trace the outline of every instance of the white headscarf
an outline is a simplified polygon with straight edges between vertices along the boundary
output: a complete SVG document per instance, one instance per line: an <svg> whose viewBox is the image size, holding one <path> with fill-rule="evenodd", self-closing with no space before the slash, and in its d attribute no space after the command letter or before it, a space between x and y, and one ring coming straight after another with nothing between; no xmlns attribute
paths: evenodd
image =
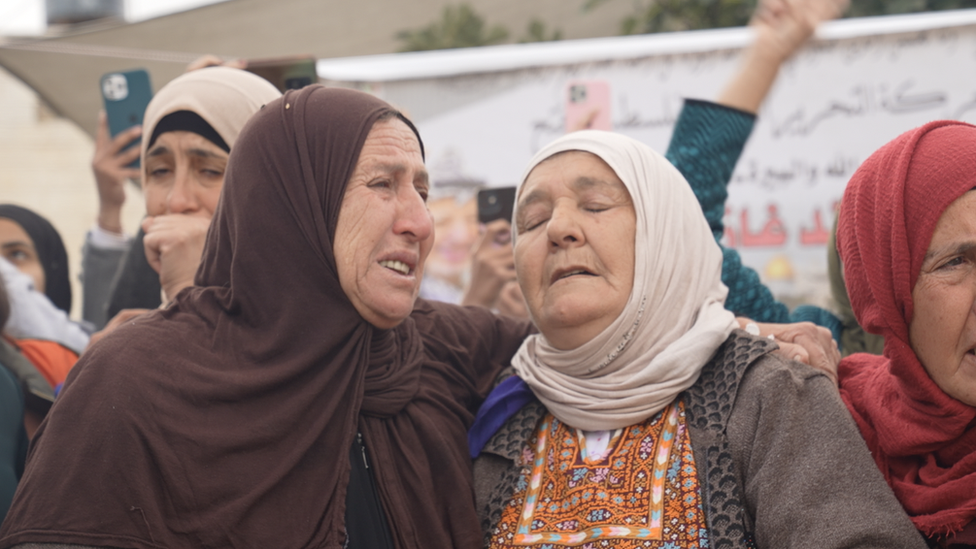
<svg viewBox="0 0 976 549"><path fill-rule="evenodd" d="M736 326L734 315L722 307L728 291L721 281L722 255L689 184L665 158L638 141L616 134L590 130L571 133L555 141L536 154L521 180L519 190L534 167L555 154L567 151L586 151L599 157L613 169L629 191L636 213L634 284L627 304L620 316L598 336L574 350L560 350L550 345L543 334L532 335L524 343L513 360L514 369L555 416L568 425L585 430L611 430L635 424L659 412L696 381L701 370Z"/></svg>

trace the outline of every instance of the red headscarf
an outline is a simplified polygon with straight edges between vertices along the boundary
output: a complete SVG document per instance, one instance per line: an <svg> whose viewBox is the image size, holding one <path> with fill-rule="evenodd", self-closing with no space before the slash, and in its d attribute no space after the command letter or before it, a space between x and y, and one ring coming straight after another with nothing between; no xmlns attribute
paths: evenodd
<svg viewBox="0 0 976 549"><path fill-rule="evenodd" d="M841 392L881 471L915 524L927 536L939 536L959 531L976 517L976 409L950 397L935 384L910 347L908 327L913 315L912 292L938 220L951 203L976 186L976 127L961 122L935 121L901 135L871 155L853 176L843 197L838 232L838 243L851 302L859 323L868 331L885 337L884 356L854 354L840 363Z"/></svg>

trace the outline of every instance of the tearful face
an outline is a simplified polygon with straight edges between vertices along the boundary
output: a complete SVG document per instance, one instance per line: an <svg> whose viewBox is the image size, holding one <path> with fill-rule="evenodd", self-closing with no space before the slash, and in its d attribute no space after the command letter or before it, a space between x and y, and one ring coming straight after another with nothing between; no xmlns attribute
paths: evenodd
<svg viewBox="0 0 976 549"><path fill-rule="evenodd" d="M146 153L143 182L147 211L150 216L173 214L199 215L208 219L212 217L219 200L229 156L225 151L210 141L196 133L184 131L172 131L161 134Z"/></svg>
<svg viewBox="0 0 976 549"><path fill-rule="evenodd" d="M346 188L338 219L334 241L334 250L341 287L362 317L378 328L393 328L411 313L423 275L425 261L432 247L434 236L433 221L426 205L428 178L418 139L411 129L400 119L390 119L375 123L365 141L355 168Z"/></svg>

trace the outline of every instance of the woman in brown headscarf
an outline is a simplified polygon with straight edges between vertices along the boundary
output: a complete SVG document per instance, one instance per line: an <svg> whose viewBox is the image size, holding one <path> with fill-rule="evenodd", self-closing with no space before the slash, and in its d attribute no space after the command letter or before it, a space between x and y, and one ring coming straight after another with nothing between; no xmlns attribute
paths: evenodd
<svg viewBox="0 0 976 549"><path fill-rule="evenodd" d="M465 437L474 412L499 369L508 362L529 330L527 323L501 322L485 311L414 301L433 236L424 200L427 184L421 143L413 126L383 101L358 92L312 86L266 105L245 127L230 158L224 190L209 233L195 287L180 292L170 307L141 317L106 337L83 357L36 438L21 487L0 534L0 547L49 543L109 547L343 547L379 546L385 533L392 547L475 547L481 543ZM349 457L360 434L369 468Z"/></svg>

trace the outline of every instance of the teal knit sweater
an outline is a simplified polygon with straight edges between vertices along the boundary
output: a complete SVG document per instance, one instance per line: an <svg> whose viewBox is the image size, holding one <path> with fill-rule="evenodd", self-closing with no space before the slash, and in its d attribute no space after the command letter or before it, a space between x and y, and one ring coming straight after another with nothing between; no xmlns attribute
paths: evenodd
<svg viewBox="0 0 976 549"><path fill-rule="evenodd" d="M755 124L755 115L706 101L686 100L675 127L666 156L688 181L700 203L713 234L717 241L724 235L723 217L728 194L727 185L744 146ZM737 315L747 317L760 322L783 323L808 321L829 329L839 345L842 325L839 319L828 311L814 306L800 306L791 313L785 305L777 301L752 268L743 265L738 251L720 245L723 253L722 281L730 290L724 307Z"/></svg>

